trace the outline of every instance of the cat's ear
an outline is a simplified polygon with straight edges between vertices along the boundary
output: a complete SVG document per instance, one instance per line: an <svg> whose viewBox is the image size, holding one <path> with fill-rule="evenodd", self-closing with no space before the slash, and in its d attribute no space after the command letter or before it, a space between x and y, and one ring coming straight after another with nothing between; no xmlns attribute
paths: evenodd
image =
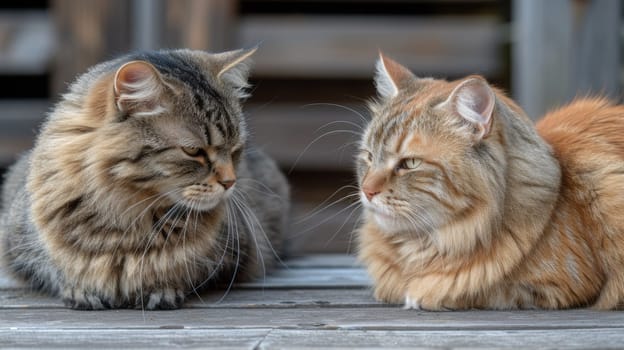
<svg viewBox="0 0 624 350"><path fill-rule="evenodd" d="M160 113L164 110L160 102L164 91L164 85L158 71L150 63L143 61L131 61L121 66L117 71L114 78L114 90L116 107L122 112L134 115L152 115Z"/></svg>
<svg viewBox="0 0 624 350"><path fill-rule="evenodd" d="M235 91L236 96L239 98L245 98L249 96L245 89L249 87L248 79L252 63L251 56L256 52L257 47L249 49L243 49L221 53L215 55L218 64L218 68L216 76L218 80Z"/></svg>
<svg viewBox="0 0 624 350"><path fill-rule="evenodd" d="M393 60L385 56L380 51L379 57L376 63L375 84L378 94L383 99L389 99L398 95L399 91L415 78L415 77L410 70Z"/></svg>
<svg viewBox="0 0 624 350"><path fill-rule="evenodd" d="M446 101L442 105L461 117L475 127L477 131L476 138L480 140L488 136L491 128L492 118L495 102L495 95L492 89L486 81L486 80L480 77L471 77L460 83L452 92Z"/></svg>

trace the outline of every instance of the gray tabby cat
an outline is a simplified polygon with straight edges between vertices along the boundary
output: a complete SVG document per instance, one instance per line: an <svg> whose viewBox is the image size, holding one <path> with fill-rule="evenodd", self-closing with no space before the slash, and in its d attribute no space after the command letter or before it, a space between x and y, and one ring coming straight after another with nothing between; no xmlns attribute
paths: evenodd
<svg viewBox="0 0 624 350"><path fill-rule="evenodd" d="M68 307L79 309L132 308L171 309L180 307L187 295L204 286L259 276L275 261L282 244L282 233L288 208L288 185L274 162L260 151L249 146L240 101L245 95L250 55L256 50L241 50L217 54L186 50L174 50L133 54L97 65L79 78L49 116L32 151L24 155L8 172L3 190L0 229L2 253L6 267L16 276L26 280L35 288L60 296Z"/></svg>

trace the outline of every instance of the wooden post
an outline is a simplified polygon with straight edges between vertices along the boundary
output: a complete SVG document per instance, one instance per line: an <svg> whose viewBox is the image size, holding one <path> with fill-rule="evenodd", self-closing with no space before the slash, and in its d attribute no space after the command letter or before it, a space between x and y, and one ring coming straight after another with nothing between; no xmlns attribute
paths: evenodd
<svg viewBox="0 0 624 350"><path fill-rule="evenodd" d="M533 119L537 119L546 111L564 104L579 95L600 94L615 98L619 91L619 40L621 7L620 0L513 0L513 63L512 80L514 97Z"/></svg>
<svg viewBox="0 0 624 350"><path fill-rule="evenodd" d="M220 51L228 49L233 49L232 45L235 38L235 28L233 24L236 12L237 1L227 0L163 0L165 18L162 45L166 47L182 47L214 51Z"/></svg>
<svg viewBox="0 0 624 350"><path fill-rule="evenodd" d="M52 7L54 18L58 32L58 50L54 63L51 91L54 96L66 90L68 84L89 67L103 60L125 52L130 49L131 41L130 14L130 2L123 0L84 0L80 1L68 0L53 0Z"/></svg>

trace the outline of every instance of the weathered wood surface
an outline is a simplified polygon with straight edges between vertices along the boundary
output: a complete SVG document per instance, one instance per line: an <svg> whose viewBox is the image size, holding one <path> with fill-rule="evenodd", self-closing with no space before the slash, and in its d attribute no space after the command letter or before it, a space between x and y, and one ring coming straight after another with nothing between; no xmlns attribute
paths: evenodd
<svg viewBox="0 0 624 350"><path fill-rule="evenodd" d="M54 22L57 32L57 43L55 59L52 71L53 79L51 88L54 95L65 91L68 84L72 82L76 76L83 73L91 66L106 59L126 52L131 49L131 2L122 0L90 0L84 1L62 0L53 0L51 4Z"/></svg>
<svg viewBox="0 0 624 350"><path fill-rule="evenodd" d="M239 22L237 45L242 46L252 46L262 42L261 49L255 56L254 73L261 76L302 77L326 77L333 78L356 77L367 78L371 76L379 48L420 74L442 74L456 76L477 73L488 75L497 75L501 67L497 54L504 37L497 19L486 16L480 17L378 17L370 18L353 16L270 16L244 16Z"/></svg>
<svg viewBox="0 0 624 350"><path fill-rule="evenodd" d="M578 96L597 95L604 95L615 99L619 98L621 80L620 71L621 25L622 2L617 0L514 0L512 13L514 18L513 33L514 38L513 53L513 88L514 96L519 103L533 119L539 119L543 113L569 102Z"/></svg>
<svg viewBox="0 0 624 350"><path fill-rule="evenodd" d="M160 348L185 347L254 349L365 348L457 349L462 348L621 348L624 341L624 313L583 310L555 311L476 311L435 313L402 309L398 306L381 304L373 300L363 269L358 267L353 257L341 255L320 255L288 260L285 265L263 281L235 287L224 296L225 291L217 291L191 298L184 309L173 311L143 312L139 310L118 310L95 312L72 311L64 308L58 300L27 291L0 275L0 348ZM327 280L336 278L333 286L327 286ZM323 271L330 277L319 278Z"/></svg>
<svg viewBox="0 0 624 350"><path fill-rule="evenodd" d="M56 39L53 25L49 17L42 11L4 11L0 13L0 74L41 74L45 73L51 62L55 47Z"/></svg>

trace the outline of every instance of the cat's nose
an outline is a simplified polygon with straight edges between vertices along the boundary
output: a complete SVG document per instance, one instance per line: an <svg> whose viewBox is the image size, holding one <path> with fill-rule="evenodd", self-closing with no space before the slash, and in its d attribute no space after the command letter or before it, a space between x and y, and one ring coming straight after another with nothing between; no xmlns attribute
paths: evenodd
<svg viewBox="0 0 624 350"><path fill-rule="evenodd" d="M379 191L375 191L364 189L363 191L365 195L368 200L368 201L372 201L373 197L380 193Z"/></svg>
<svg viewBox="0 0 624 350"><path fill-rule="evenodd" d="M218 182L227 190L233 186L235 184L236 180L222 180Z"/></svg>

